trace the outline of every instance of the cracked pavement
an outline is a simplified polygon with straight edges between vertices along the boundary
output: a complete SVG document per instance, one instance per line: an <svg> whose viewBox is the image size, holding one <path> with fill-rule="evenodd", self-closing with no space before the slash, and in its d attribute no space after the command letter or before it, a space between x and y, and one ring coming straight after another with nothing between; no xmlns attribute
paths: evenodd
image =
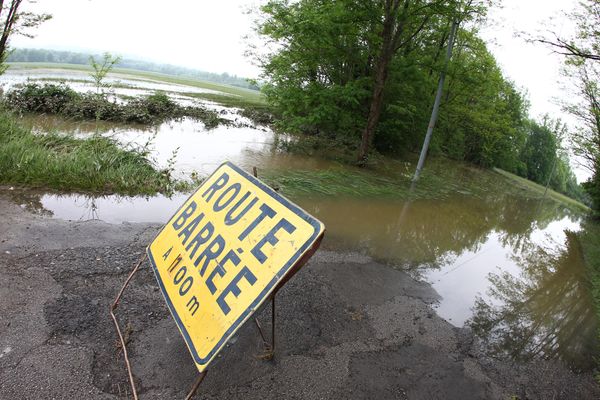
<svg viewBox="0 0 600 400"><path fill-rule="evenodd" d="M361 255L321 250L277 294L277 350L272 362L259 359L263 344L253 323L245 324L212 365L195 398L210 399L508 399L515 395L520 399L598 399L600 391L591 374L574 374L558 361L539 360L523 363L488 358L471 331L455 327L438 316L432 307L439 297L430 286ZM57 220L28 212L0 192L0 315L0 399L131 399L125 366L108 309L123 282L160 226L140 224L111 225L98 221L77 222ZM183 399L198 373L159 291L147 262L131 283L116 313L122 328L130 333L128 348L141 399ZM269 305L257 313L265 332L270 335L271 310Z"/></svg>

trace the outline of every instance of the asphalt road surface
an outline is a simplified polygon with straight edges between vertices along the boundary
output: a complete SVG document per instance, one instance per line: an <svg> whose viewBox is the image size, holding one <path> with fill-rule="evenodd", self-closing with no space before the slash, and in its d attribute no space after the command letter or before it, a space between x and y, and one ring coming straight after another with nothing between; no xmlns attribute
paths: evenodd
<svg viewBox="0 0 600 400"><path fill-rule="evenodd" d="M210 367L195 399L509 399L600 399L600 391L591 374L574 374L557 361L537 360L523 364L488 358L469 330L456 328L436 315L432 307L438 297L430 286L360 255L321 251L277 294L276 354L272 361L262 361L263 343L253 322L245 325ZM130 224L112 225L97 221L77 222L62 221L32 214L9 199L7 189L0 190L0 399L119 399L132 398L125 367L108 308L132 268L159 227L155 225ZM197 376L196 368L159 291L147 262L131 283L118 310L118 318L126 333L133 370L141 399L183 399ZM270 306L257 313L268 336L270 332Z"/></svg>

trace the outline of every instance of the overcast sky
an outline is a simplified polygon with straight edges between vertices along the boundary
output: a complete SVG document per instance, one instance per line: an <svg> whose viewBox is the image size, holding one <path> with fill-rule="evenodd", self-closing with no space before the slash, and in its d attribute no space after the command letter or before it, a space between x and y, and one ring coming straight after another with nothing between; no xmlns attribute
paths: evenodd
<svg viewBox="0 0 600 400"><path fill-rule="evenodd" d="M43 0L35 4L35 10L51 13L54 18L38 28L35 39L19 37L12 41L13 47L29 47L89 51L108 51L128 57L180 65L212 72L227 72L246 77L257 77L258 69L243 55L247 47L244 36L252 33L252 17L246 14L246 9L257 5L261 0L227 0L217 1L173 0L167 1L145 0ZM481 31L506 75L527 92L531 101L531 113L535 118L545 113L558 117L561 113L556 101L562 96L560 70L563 60L542 46L529 44L515 34L522 31L534 33L554 26L556 30L568 33L572 27L562 14L576 6L577 0L504 0L502 9L492 8L488 25Z"/></svg>

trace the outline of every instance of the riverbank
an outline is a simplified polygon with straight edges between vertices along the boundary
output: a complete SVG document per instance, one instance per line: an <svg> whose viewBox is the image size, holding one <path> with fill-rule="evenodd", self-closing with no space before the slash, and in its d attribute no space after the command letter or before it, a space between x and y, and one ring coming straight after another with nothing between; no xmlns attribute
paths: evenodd
<svg viewBox="0 0 600 400"><path fill-rule="evenodd" d="M247 324L212 366L197 398L350 398L354 399L383 398L505 399L513 397L533 399L595 399L600 393L591 373L574 374L558 361L539 360L523 363L488 358L468 329L456 328L436 315L432 307L439 298L430 286L361 255L322 250L278 294L277 352L274 361L261 361L256 357L262 350L260 338L252 324ZM151 224L107 224L99 221L71 222L33 215L11 201L4 190L0 194L0 209L6 228L0 235L0 297L7 300L0 305L0 398L76 398L109 399L127 398L129 389L124 364L108 314L109 305L132 267L160 226ZM129 350L141 398L183 398L197 372L148 268L144 268L135 278L118 312L122 326L130 326ZM265 328L269 331L269 309L258 314Z"/></svg>
<svg viewBox="0 0 600 400"><path fill-rule="evenodd" d="M124 149L112 139L96 135L86 138L77 138L50 132L43 135L35 134L29 129L24 128L12 115L4 111L0 111L0 184L99 193L141 194L153 194L159 192L168 192L178 188L177 183L171 178L169 169L159 169L146 158L145 149L135 147Z"/></svg>

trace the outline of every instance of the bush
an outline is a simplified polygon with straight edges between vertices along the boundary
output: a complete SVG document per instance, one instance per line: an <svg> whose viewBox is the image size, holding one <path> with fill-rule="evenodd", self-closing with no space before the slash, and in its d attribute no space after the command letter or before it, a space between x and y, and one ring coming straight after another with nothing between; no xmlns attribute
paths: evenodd
<svg viewBox="0 0 600 400"><path fill-rule="evenodd" d="M6 100L9 107L25 112L34 112L60 114L68 104L79 100L80 96L79 94L64 84L47 84L41 85L37 83L28 83L22 87L8 93Z"/></svg>
<svg viewBox="0 0 600 400"><path fill-rule="evenodd" d="M80 94L63 84L47 84L29 83L9 92L5 102L8 107L19 112L36 112L56 114L75 119L96 119L117 122L147 124L159 123L169 119L185 117L191 117L202 121L208 129L230 122L221 118L217 112L200 107L182 106L173 101L164 92L158 92L146 97L133 99L125 104L110 101L103 96L91 92Z"/></svg>

